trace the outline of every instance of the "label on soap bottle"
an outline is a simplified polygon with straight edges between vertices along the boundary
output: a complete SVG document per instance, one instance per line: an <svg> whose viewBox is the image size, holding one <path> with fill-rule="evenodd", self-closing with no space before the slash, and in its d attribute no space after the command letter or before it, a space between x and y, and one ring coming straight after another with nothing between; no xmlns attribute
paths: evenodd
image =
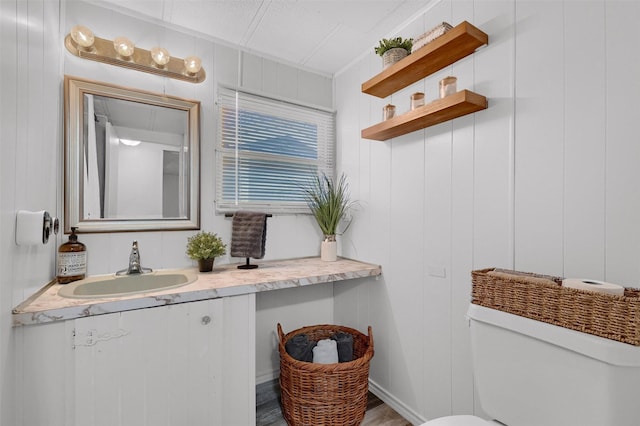
<svg viewBox="0 0 640 426"><path fill-rule="evenodd" d="M58 259L57 276L64 277L82 275L86 274L86 267L87 252L58 252Z"/></svg>

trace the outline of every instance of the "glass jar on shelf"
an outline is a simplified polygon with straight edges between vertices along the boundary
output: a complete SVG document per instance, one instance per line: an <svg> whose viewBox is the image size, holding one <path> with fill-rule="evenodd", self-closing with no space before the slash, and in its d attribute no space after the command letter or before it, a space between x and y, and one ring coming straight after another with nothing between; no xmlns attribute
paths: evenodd
<svg viewBox="0 0 640 426"><path fill-rule="evenodd" d="M457 77L449 76L442 79L439 84L440 90L440 99L445 97L453 94L457 92Z"/></svg>
<svg viewBox="0 0 640 426"><path fill-rule="evenodd" d="M420 92L417 92L412 95L411 96L411 110L414 110L424 105L425 103L425 97L424 93Z"/></svg>
<svg viewBox="0 0 640 426"><path fill-rule="evenodd" d="M395 112L396 108L395 105L389 104L384 107L383 112L383 120L387 120L392 118L395 116Z"/></svg>

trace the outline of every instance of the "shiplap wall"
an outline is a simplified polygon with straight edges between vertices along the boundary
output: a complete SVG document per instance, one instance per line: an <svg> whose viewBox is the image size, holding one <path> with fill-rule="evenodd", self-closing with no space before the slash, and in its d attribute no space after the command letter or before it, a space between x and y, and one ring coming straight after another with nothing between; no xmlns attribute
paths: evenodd
<svg viewBox="0 0 640 426"><path fill-rule="evenodd" d="M18 364L21 354L16 350L21 341L11 327L11 310L17 300L22 298L24 289L47 282L51 278L54 268L55 240L47 246L31 247L18 247L15 243L15 230L16 210L47 210L55 215L59 212L59 167L61 156L62 112L60 71L62 60L58 35L59 21L59 3L47 1L0 1L0 150L0 281L0 425L16 425L20 402L16 389L16 376L21 374Z"/></svg>
<svg viewBox="0 0 640 426"><path fill-rule="evenodd" d="M422 89L429 99L436 96L438 80L449 73L458 76L459 88L469 88L490 98L487 110L386 142L361 140L359 130L379 121L386 101L360 94L360 84L381 70L380 59L371 53L335 77L340 167L348 174L354 195L362 206L341 246L346 255L382 264L384 277L337 286L313 306L318 317L334 303L335 321L363 329L372 324L377 345L370 376L379 393L414 420L475 410L465 314L470 288L469 271L483 267L500 266L568 276L586 276L637 286L640 241L639 200L640 148L635 139L640 60L633 52L640 41L635 25L640 19L640 3L629 1L476 1L442 0L401 32L412 37L446 20L454 24L466 19L489 34L490 44L474 55L392 96L400 111L408 108L409 94ZM0 157L0 381L0 425L16 425L19 401L14 389L22 372L17 361L21 337L11 329L10 308L53 276L56 241L45 247L21 248L14 245L15 209L47 209L61 216L62 77L65 73L199 99L210 106L202 115L203 157L213 161L215 81L238 84L238 50L138 20L123 18L111 11L85 14L82 3L39 0L0 2L0 141L3 153ZM203 57L209 80L202 85L188 85L76 59L64 52L61 40L76 19L108 38L120 33L140 37L140 46L163 43L177 52L194 49ZM122 267L132 239L140 239L145 261L153 268L189 265L184 255L185 233L144 233L83 237L90 250L90 273L107 273ZM240 74L246 86L289 96L294 92L301 97L314 87L325 97L327 80L249 54L244 58L262 66ZM308 217L270 218L267 255L275 258L317 253L317 238L299 239L300 231L316 232ZM213 216L213 171L203 162L203 227L228 237L228 222ZM262 305L265 318L293 318L275 295ZM306 297L286 295L285 302L304 302ZM291 319L285 328L298 326Z"/></svg>
<svg viewBox="0 0 640 426"><path fill-rule="evenodd" d="M201 222L203 229L218 233L226 242L230 242L231 220L214 214L215 143L217 135L217 110L215 103L218 84L238 86L268 94L327 107L332 107L331 78L313 74L249 54L232 47L214 43L204 39L162 26L155 22L125 15L120 12L81 2L66 2L62 33L78 23L86 24L99 36L110 39L124 33L142 47L163 46L177 56L191 54L200 56L208 76L200 85L150 75L81 59L62 51L64 74L72 75L201 101ZM143 232L82 235L81 239L89 248L89 274L110 273L127 264L131 241L137 239L141 248L141 255L146 266L156 269L195 265L185 254L186 237L193 232ZM312 255L319 251L316 237L320 237L310 216L276 216L268 221L266 258L274 259L302 255ZM217 260L222 263L239 260L226 257ZM309 238L292 238L300 234L308 234Z"/></svg>
<svg viewBox="0 0 640 426"><path fill-rule="evenodd" d="M474 394L466 310L470 296L470 270L486 267L505 267L563 276L591 277L638 287L640 244L640 146L636 140L638 110L635 101L640 95L640 56L635 53L640 37L633 24L640 19L640 2L627 1L478 1L442 0L396 34L412 38L446 20L454 25L467 20L489 34L489 45L453 65L382 100L360 93L360 85L381 70L380 58L370 53L335 77L340 162L362 207L351 229L348 243L343 245L347 255L382 264L384 277L334 288L335 321L362 328L372 324L377 347L370 375L376 392L414 422L454 413L482 413ZM409 95L422 90L430 100L437 97L437 82L446 75L458 76L458 89L467 88L489 97L489 109L385 142L360 140L360 130L381 121L383 105L393 102L401 113L409 109Z"/></svg>
<svg viewBox="0 0 640 426"><path fill-rule="evenodd" d="M20 360L24 357L24 337L20 330L11 328L11 309L55 276L55 250L67 237L61 235L40 247L19 247L15 245L15 212L19 209L37 210L44 209L62 218L63 74L194 99L201 100L201 221L203 230L217 232L225 241L230 242L231 220L214 214L214 144L216 136L216 109L214 103L218 83L237 86L328 108L333 106L332 78L259 57L176 28L167 28L152 19L131 16L93 4L78 1L20 0L1 0L0 5L0 140L2 151L0 158L0 371L0 426L16 426L24 420L22 400L31 397L20 393L20 382L27 375L36 375L48 371L26 371ZM191 84L76 58L64 49L63 38L75 24L87 25L100 37L111 39L123 34L145 49L160 44L177 56L200 55L208 78L202 84ZM81 235L80 240L88 246L88 274L112 273L127 264L132 240L139 240L143 265L154 269L195 266L184 254L186 238L192 233L178 231ZM273 336L276 321L281 321L291 328L304 325L309 314L317 321L332 322L332 286L323 286L307 294L306 289L279 297L271 297L263 303L257 298L257 332L263 339L257 341L259 374L273 375ZM269 219L267 240L266 259L318 255L321 236L311 216L275 216ZM240 261L226 257L218 262Z"/></svg>

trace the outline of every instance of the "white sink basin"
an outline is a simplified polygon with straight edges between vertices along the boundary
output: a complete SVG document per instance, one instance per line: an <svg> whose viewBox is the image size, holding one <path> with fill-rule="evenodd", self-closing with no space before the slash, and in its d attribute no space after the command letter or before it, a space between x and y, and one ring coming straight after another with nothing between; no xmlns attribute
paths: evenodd
<svg viewBox="0 0 640 426"><path fill-rule="evenodd" d="M95 298L124 296L133 294L151 292L180 287L194 282L197 278L197 274L189 271L175 270L167 270L165 271L157 271L140 275L131 275L117 276L113 274L90 277L62 286L58 293L59 296L70 298Z"/></svg>

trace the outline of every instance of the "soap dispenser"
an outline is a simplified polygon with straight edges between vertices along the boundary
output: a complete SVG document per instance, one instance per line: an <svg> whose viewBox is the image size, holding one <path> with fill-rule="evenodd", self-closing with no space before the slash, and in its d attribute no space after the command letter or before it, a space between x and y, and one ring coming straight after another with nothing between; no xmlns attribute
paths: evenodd
<svg viewBox="0 0 640 426"><path fill-rule="evenodd" d="M65 284L85 278L86 273L87 255L86 247L83 243L79 242L75 232L77 228L72 226L68 242L61 245L58 250L57 265L57 282L60 284Z"/></svg>

